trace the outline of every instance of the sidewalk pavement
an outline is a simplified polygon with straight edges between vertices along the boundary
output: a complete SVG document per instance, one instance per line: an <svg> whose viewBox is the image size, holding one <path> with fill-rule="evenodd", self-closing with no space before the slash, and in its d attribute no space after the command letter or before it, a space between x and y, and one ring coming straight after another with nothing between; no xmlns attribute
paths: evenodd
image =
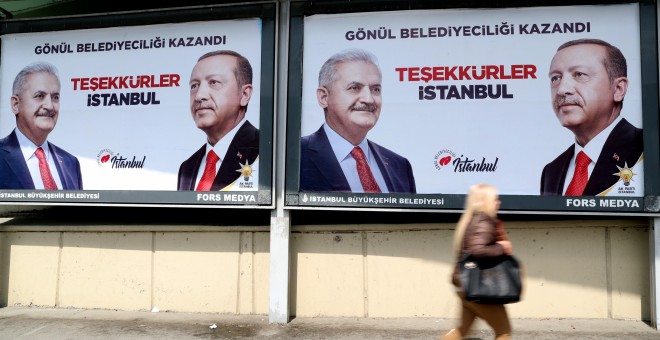
<svg viewBox="0 0 660 340"><path fill-rule="evenodd" d="M322 339L356 340L361 339L436 339L454 325L456 320L424 317L414 318L331 318L327 317L311 318L293 318L288 324L270 324L267 315L228 315L224 314L101 310L25 307L0 307L0 339L164 339ZM660 332L642 321L603 319L512 319L514 340L541 340L630 339L641 340L660 339ZM493 340L493 334L485 323L478 321L468 340Z"/></svg>

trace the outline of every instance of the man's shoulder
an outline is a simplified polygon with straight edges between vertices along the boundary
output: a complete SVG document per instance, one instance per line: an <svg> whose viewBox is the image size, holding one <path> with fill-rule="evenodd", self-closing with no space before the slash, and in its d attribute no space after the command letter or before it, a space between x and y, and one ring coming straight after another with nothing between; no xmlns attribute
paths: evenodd
<svg viewBox="0 0 660 340"><path fill-rule="evenodd" d="M309 139L315 136L325 135L325 132L323 128L323 125L321 125L321 127L309 134L301 137L301 140L304 139L308 140Z"/></svg>
<svg viewBox="0 0 660 340"><path fill-rule="evenodd" d="M247 120L240 126L240 127L235 136L234 141L238 141L239 144L251 144L255 143L258 144L260 133L259 129L253 125Z"/></svg>
<svg viewBox="0 0 660 340"><path fill-rule="evenodd" d="M547 169L559 166L562 168L564 164L570 160L573 154L574 145L571 144L567 149L560 154L554 159L545 165L544 169Z"/></svg>
<svg viewBox="0 0 660 340"><path fill-rule="evenodd" d="M13 131L1 138L0 139L0 145L4 145L8 143L11 143L15 141L15 143L18 143L17 136L16 138L16 133Z"/></svg>
<svg viewBox="0 0 660 340"><path fill-rule="evenodd" d="M201 159L206 153L206 144L203 144L202 147L195 151L192 155L182 162L182 165L196 161L196 159Z"/></svg>
<svg viewBox="0 0 660 340"><path fill-rule="evenodd" d="M643 129L635 126L629 122L624 118L620 122L613 130L610 135L619 135L641 142L643 138Z"/></svg>
<svg viewBox="0 0 660 340"><path fill-rule="evenodd" d="M241 129L247 129L247 130L259 132L259 128L255 127L249 120L245 120L245 122L241 125Z"/></svg>
<svg viewBox="0 0 660 340"><path fill-rule="evenodd" d="M309 145L319 141L320 139L318 138L321 138L325 136L325 130L324 132L322 125L321 128L320 128L312 133L301 137L300 140L301 148L305 148L309 146ZM325 139L327 140L327 136Z"/></svg>
<svg viewBox="0 0 660 340"><path fill-rule="evenodd" d="M622 127L622 128L631 129L638 131L643 131L643 129L637 127L631 123L625 118L622 118L618 125Z"/></svg>
<svg viewBox="0 0 660 340"><path fill-rule="evenodd" d="M397 160L408 162L407 158L383 146L378 144L371 140L368 140L368 142L371 147L375 152L378 155L386 157L390 159L399 159Z"/></svg>
<svg viewBox="0 0 660 340"><path fill-rule="evenodd" d="M47 142L56 153L59 157L66 158L76 159L77 161L77 157L71 153L60 147L51 142Z"/></svg>

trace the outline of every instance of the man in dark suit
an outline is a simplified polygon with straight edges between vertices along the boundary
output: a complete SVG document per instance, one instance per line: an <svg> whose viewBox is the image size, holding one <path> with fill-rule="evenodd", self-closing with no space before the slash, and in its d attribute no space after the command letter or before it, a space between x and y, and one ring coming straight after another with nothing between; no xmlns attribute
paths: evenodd
<svg viewBox="0 0 660 340"><path fill-rule="evenodd" d="M5 138L0 139L0 189L13 189L82 190L83 186L80 164L76 157L47 140L49 133L55 128L59 114L60 100L60 81L55 67L49 63L39 62L28 65L19 72L14 81L12 90L11 107L16 119L16 128Z"/></svg>
<svg viewBox="0 0 660 340"><path fill-rule="evenodd" d="M220 50L207 53L199 58L191 73L190 83L190 104L192 117L197 127L206 133L207 142L189 158L182 163L179 169L177 186L178 190L216 191L221 190L257 190L257 185L253 179L259 152L259 130L245 118L247 107L253 91L252 80L252 68L248 60L237 52L228 50Z"/></svg>
<svg viewBox="0 0 660 340"><path fill-rule="evenodd" d="M325 122L316 132L301 138L300 151L300 191L375 192L416 193L416 187L411 164L407 159L367 139L367 134L376 124L380 114L382 101L381 90L382 75L375 57L367 51L355 49L339 52L326 61L320 70L317 97L318 103L324 109Z"/></svg>
<svg viewBox="0 0 660 340"><path fill-rule="evenodd" d="M553 109L561 125L572 131L576 142L543 169L540 189L541 195L564 195L568 196L593 195L628 195L643 196L643 183L635 182L633 176L643 173L643 130L636 127L620 116L624 98L628 88L627 67L625 58L619 49L602 40L592 39L581 39L567 42L560 46L551 62L549 74L550 79Z"/></svg>

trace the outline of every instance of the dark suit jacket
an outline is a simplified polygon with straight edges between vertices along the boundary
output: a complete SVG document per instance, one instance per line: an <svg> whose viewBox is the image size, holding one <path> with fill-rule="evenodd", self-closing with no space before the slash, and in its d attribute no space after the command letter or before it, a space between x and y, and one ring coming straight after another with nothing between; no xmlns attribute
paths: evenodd
<svg viewBox="0 0 660 340"><path fill-rule="evenodd" d="M221 166L209 191L215 191L223 189L238 179L241 174L238 170L248 161L249 164L254 163L259 153L259 130L252 125L248 120L239 129L230 144L227 152L222 159ZM177 190L195 190L195 183L200 166L206 154L206 144L205 144L189 158L182 163L179 169L178 176Z"/></svg>
<svg viewBox="0 0 660 340"><path fill-rule="evenodd" d="M9 135L4 138L0 139L0 189L35 189L27 164L21 152L20 146L17 137L16 132L12 131ZM48 142L49 149L54 158L57 171L64 190L83 190L81 170L79 162L76 157L53 144Z"/></svg>
<svg viewBox="0 0 660 340"><path fill-rule="evenodd" d="M300 191L333 191L352 192L349 184L334 154L327 136L322 127L314 133L301 138L300 153ZM416 193L416 187L412 169L410 162L405 158L371 141L368 141L369 147L376 160L380 170L385 180L389 193Z"/></svg>
<svg viewBox="0 0 660 340"><path fill-rule="evenodd" d="M632 167L636 164L643 152L643 130L635 127L623 118L612 130L605 143L583 193L584 196L594 196L604 191L612 186L619 180L618 176L612 175L619 171L618 166L623 168L627 162L628 167ZM574 145L571 145L568 149L543 168L540 191L541 195L563 195L563 190L569 164L574 154Z"/></svg>

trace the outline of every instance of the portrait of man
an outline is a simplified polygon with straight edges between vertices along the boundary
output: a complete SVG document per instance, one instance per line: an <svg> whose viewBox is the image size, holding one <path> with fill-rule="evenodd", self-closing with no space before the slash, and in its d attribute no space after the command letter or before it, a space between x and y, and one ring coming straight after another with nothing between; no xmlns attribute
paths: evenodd
<svg viewBox="0 0 660 340"><path fill-rule="evenodd" d="M549 72L552 106L559 123L574 134L575 140L563 153L545 166L542 172L540 190L541 195L588 196L615 194L613 188L623 185L623 189L618 193L633 193L642 188L643 183L634 183L633 175L642 171L641 164L643 157L643 130L634 126L621 116L624 98L628 89L627 64L625 57L619 49L604 41L596 39L580 39L567 42L559 46L551 62Z"/></svg>
<svg viewBox="0 0 660 340"><path fill-rule="evenodd" d="M352 49L340 52L330 57L320 68L318 87L316 92L318 104L323 110L325 121L317 131L300 139L300 191L316 191L386 193L417 193L411 164L406 158L368 139L367 134L376 124L380 115L382 104L382 74L375 56L366 50Z"/></svg>
<svg viewBox="0 0 660 340"><path fill-rule="evenodd" d="M36 62L25 67L18 73L13 82L11 101L11 109L16 119L16 126L10 134L0 140L0 188L5 189L83 190L83 185L80 163L76 157L49 141L48 136L55 127L59 116L61 85L56 67L50 63L42 62Z"/></svg>
<svg viewBox="0 0 660 340"><path fill-rule="evenodd" d="M247 107L253 92L252 77L252 68L249 61L239 53L229 50L219 50L204 54L200 57L192 70L189 83L190 93L190 111L196 126L206 134L206 143L179 166L177 186L178 190L212 191L233 189L237 181L252 174L252 166L259 154L259 129L252 125L246 118Z"/></svg>

